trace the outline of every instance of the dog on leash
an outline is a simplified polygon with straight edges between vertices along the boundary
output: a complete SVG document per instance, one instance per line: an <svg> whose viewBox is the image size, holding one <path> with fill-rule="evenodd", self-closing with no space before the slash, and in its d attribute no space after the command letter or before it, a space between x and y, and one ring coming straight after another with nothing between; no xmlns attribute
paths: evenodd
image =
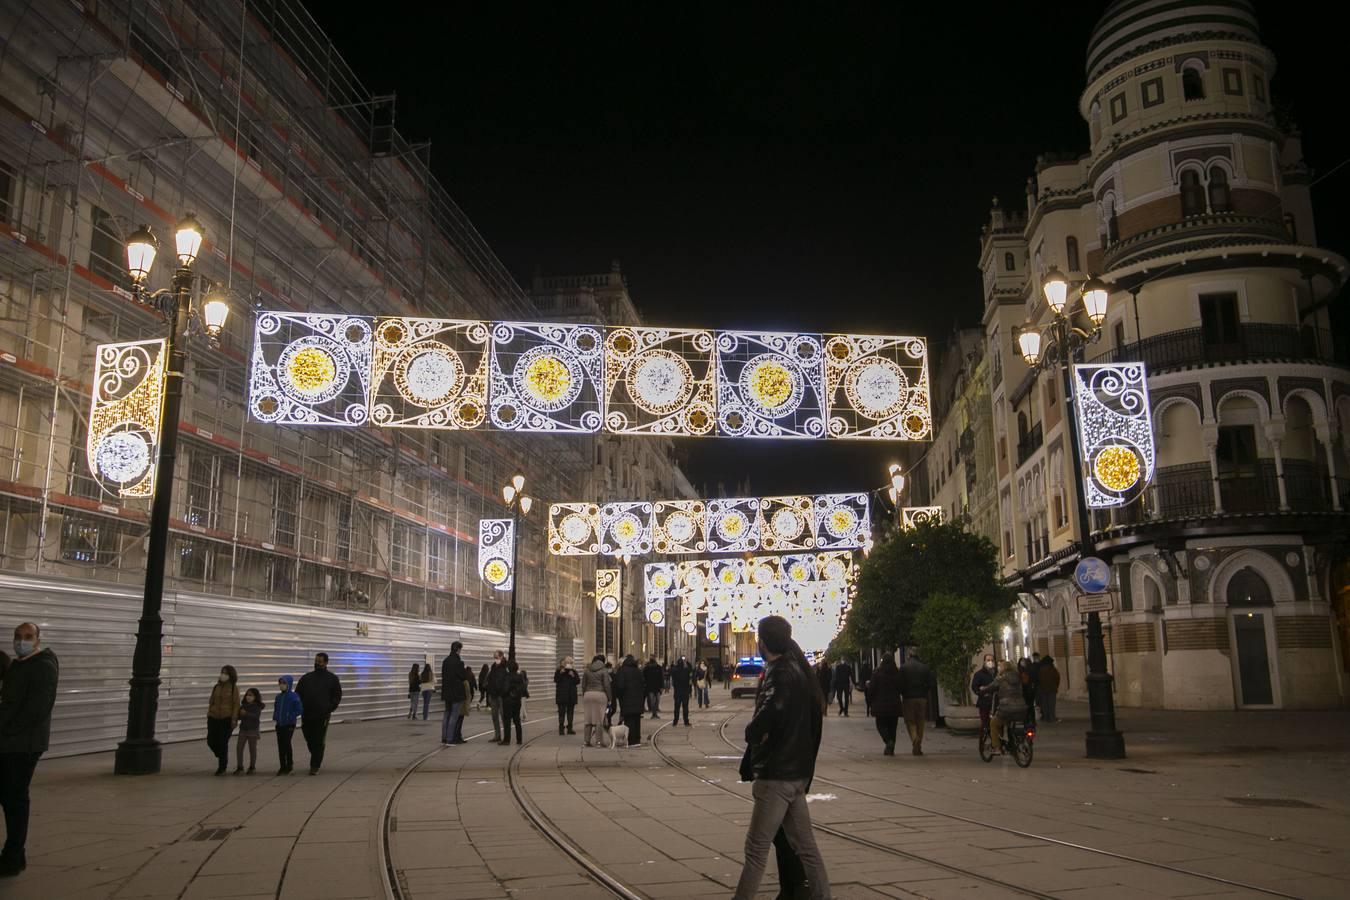
<svg viewBox="0 0 1350 900"><path fill-rule="evenodd" d="M627 746L628 742L629 728L623 724L616 724L603 730L601 734L609 736L609 745L610 749L616 749L620 746Z"/></svg>

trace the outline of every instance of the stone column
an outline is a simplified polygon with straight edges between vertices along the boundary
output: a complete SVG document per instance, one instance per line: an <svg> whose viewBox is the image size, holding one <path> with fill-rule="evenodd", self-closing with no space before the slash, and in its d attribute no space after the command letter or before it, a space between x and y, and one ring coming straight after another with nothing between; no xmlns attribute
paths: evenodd
<svg viewBox="0 0 1350 900"><path fill-rule="evenodd" d="M1323 446L1327 461L1329 485L1331 496L1332 509L1338 512L1342 510L1338 489L1334 446L1328 422L1320 422L1315 424L1314 428L1317 439Z"/></svg>
<svg viewBox="0 0 1350 900"><path fill-rule="evenodd" d="M1272 448L1276 469L1279 506L1279 511L1288 511L1289 507L1284 472L1282 452L1282 442L1285 432L1283 419L1270 421L1265 428L1265 435Z"/></svg>
<svg viewBox="0 0 1350 900"><path fill-rule="evenodd" d="M1210 464L1212 488L1215 514L1223 514L1223 508L1216 453L1218 436L1218 428L1216 424L1210 423L1202 426L1202 438Z"/></svg>

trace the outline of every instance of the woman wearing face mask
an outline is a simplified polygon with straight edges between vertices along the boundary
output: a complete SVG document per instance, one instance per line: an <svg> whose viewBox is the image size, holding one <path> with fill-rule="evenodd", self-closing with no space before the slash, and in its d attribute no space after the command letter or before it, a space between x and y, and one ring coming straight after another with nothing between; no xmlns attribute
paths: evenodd
<svg viewBox="0 0 1350 900"><path fill-rule="evenodd" d="M237 673L233 666L223 666L211 693L208 710L208 729L207 740L208 746L219 760L216 775L224 775L228 762L230 737L236 723L241 704L237 683Z"/></svg>
<svg viewBox="0 0 1350 900"><path fill-rule="evenodd" d="M974 674L970 686L971 692L977 696L977 705L983 730L988 730L990 725L990 718L994 694L992 686L997 676L993 654L985 654L981 668Z"/></svg>

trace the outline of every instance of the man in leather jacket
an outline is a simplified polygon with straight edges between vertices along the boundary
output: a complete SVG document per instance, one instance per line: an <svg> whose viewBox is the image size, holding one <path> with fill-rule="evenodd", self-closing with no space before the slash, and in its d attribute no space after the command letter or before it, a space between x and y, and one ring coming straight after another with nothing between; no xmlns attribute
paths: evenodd
<svg viewBox="0 0 1350 900"><path fill-rule="evenodd" d="M805 794L813 775L822 732L823 702L811 681L812 674L791 638L791 625L780 616L769 616L759 621L759 652L765 661L765 673L756 697L755 712L745 731L748 750L749 773L753 780L754 808L745 839L745 861L735 894L736 900L751 900L757 893L767 860L768 850L780 826L803 865L813 900L829 900L830 890L826 869L813 835Z"/></svg>

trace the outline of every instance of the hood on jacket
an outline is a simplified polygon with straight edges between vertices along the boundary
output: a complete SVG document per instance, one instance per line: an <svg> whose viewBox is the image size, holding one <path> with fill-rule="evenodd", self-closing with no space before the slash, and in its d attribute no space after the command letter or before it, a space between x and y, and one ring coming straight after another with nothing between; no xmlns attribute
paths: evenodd
<svg viewBox="0 0 1350 900"><path fill-rule="evenodd" d="M588 671L593 672L597 672L604 671L608 665L605 662L593 660L587 667Z"/></svg>
<svg viewBox="0 0 1350 900"><path fill-rule="evenodd" d="M294 680L292 675L284 674L279 677L278 681L286 683L287 687L292 690L294 689Z"/></svg>

